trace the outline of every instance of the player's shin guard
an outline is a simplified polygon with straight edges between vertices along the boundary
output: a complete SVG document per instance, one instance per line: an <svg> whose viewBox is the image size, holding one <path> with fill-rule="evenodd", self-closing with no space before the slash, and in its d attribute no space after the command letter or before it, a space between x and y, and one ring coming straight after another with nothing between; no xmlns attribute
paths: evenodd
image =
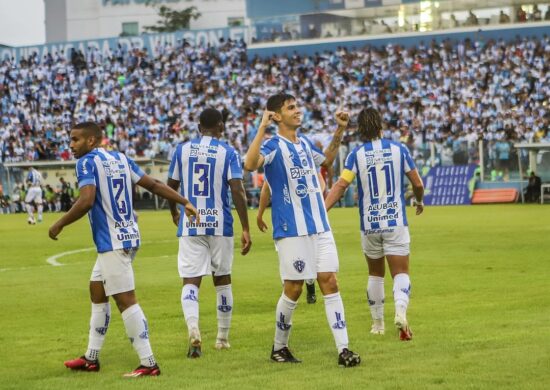
<svg viewBox="0 0 550 390"><path fill-rule="evenodd" d="M339 353L343 351L344 348L347 348L349 343L343 304L339 291L337 293L326 295L324 297L327 320L331 328L336 345Z"/></svg>
<svg viewBox="0 0 550 390"><path fill-rule="evenodd" d="M394 276L394 283L393 290L396 312L396 317L398 316L406 320L406 313L409 302L409 298L411 289L411 285L409 275L404 273L401 273Z"/></svg>
<svg viewBox="0 0 550 390"><path fill-rule="evenodd" d="M369 276L368 280L367 291L367 298L373 320L383 320L384 316L384 303L385 299L384 290L384 278L376 276Z"/></svg>
<svg viewBox="0 0 550 390"><path fill-rule="evenodd" d="M233 308L233 298L231 284L228 285L216 286L217 300L217 313L218 329L217 340L222 341L227 341L231 324Z"/></svg>
<svg viewBox="0 0 550 390"><path fill-rule="evenodd" d="M97 304L92 303L91 308L91 312L88 347L85 355L86 359L92 361L98 360L100 351L103 345L110 321L111 315L111 310L109 302Z"/></svg>
<svg viewBox="0 0 550 390"><path fill-rule="evenodd" d="M198 329L199 317L199 288L192 284L185 284L182 289L181 299L181 303L183 312L188 328L189 333L191 333L192 329Z"/></svg>
<svg viewBox="0 0 550 390"><path fill-rule="evenodd" d="M283 293L280 298L277 305L276 312L276 326L274 344L274 350L277 351L287 346L288 346L288 342L292 325L292 315L297 305L297 302L293 301L289 298Z"/></svg>
<svg viewBox="0 0 550 390"><path fill-rule="evenodd" d="M151 367L156 364L150 344L149 339L149 332L147 320L139 304L135 304L126 309L122 314L122 318L126 329L126 332L132 344L140 359L141 365L147 367Z"/></svg>

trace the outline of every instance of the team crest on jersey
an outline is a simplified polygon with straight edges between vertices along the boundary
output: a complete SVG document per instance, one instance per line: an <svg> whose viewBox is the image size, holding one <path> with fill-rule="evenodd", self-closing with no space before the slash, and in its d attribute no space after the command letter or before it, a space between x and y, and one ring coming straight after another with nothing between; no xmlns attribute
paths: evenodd
<svg viewBox="0 0 550 390"><path fill-rule="evenodd" d="M343 319L342 321L342 313L335 312L336 317L336 321L332 326L333 329L345 329L346 327L346 323Z"/></svg>
<svg viewBox="0 0 550 390"><path fill-rule="evenodd" d="M303 259L297 258L293 263L294 268L300 273L302 273L305 268L305 262Z"/></svg>

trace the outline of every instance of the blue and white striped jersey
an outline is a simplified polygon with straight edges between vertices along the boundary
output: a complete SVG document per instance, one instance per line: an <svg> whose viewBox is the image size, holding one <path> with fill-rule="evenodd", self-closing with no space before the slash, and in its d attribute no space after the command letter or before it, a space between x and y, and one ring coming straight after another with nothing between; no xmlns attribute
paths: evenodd
<svg viewBox="0 0 550 390"><path fill-rule="evenodd" d="M137 248L140 244L140 232L133 212L132 189L132 183L137 183L144 174L134 161L128 158L123 153L107 151L102 148L96 148L77 161L76 170L79 188L89 185L96 185L96 194L94 204L88 215L90 220L94 241L99 253L122 249Z"/></svg>
<svg viewBox="0 0 550 390"><path fill-rule="evenodd" d="M294 143L277 134L272 138L264 142L261 148L261 153L264 157L265 177L270 187L272 199L272 215L273 235L274 239L309 235L329 231L330 229L316 167L321 165L325 158L324 154L318 149L306 138L302 136L298 137L299 143Z"/></svg>
<svg viewBox="0 0 550 390"><path fill-rule="evenodd" d="M243 179L241 158L234 148L219 139L208 136L203 136L185 143L178 145L172 158L169 170L169 178L180 181L180 193L195 205L200 215L200 223L191 222L184 213L183 206L180 206L180 219L178 227L177 236L193 236L204 235L233 237L233 219L231 211L229 179Z"/></svg>
<svg viewBox="0 0 550 390"><path fill-rule="evenodd" d="M407 148L403 144L385 139L368 142L358 146L346 157L345 170L342 176L348 181L353 180L353 174L350 180L346 177L346 170L350 171L357 176L361 225L361 230L365 232L391 227L408 225L405 210L405 173L415 169L415 165Z"/></svg>
<svg viewBox="0 0 550 390"><path fill-rule="evenodd" d="M33 168L31 168L28 173L27 178L27 182L30 182L30 186L33 187L40 187L42 184L43 179L41 174L40 173L40 172Z"/></svg>

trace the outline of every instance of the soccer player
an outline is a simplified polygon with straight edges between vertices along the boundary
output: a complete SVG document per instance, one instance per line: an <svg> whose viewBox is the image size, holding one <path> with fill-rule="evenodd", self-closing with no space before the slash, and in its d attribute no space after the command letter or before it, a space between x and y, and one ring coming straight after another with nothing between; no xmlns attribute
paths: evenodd
<svg viewBox="0 0 550 390"><path fill-rule="evenodd" d="M177 146L169 170L168 185L174 189L180 189L181 194L197 205L201 220L198 224L179 212L174 202L170 200L170 208L173 220L178 227L177 235L179 239L178 270L183 282L181 297L181 305L188 329L189 341L188 358L197 358L201 356L201 337L199 327L199 290L203 276L212 274L217 296L217 313L218 329L215 348L220 350L231 348L228 339L233 309L233 298L231 282L234 243L233 234L233 220L229 196L230 192L242 226L241 254L246 256L251 246L247 208L246 195L243 184L242 166L239 154L235 149L219 139L223 133L224 127L222 114L214 108L207 108L200 113L199 121L200 137Z"/></svg>
<svg viewBox="0 0 550 390"><path fill-rule="evenodd" d="M264 165L266 179L270 187L272 195L272 215L273 235L279 259L281 279L284 281L282 294L277 305L275 339L270 358L276 362L286 362L297 363L301 361L294 357L288 347L288 342L292 325L292 315L297 305L297 301L301 294L304 280L316 278L324 297L327 319L332 331L338 351L338 364L347 367L360 364L360 356L348 349L348 338L343 304L338 288L336 277L338 269L338 257L336 247L328 221L316 168L318 165L329 166L333 162L349 119L348 113L338 111L335 116L338 126L332 141L324 153L313 146L305 137L297 136L297 129L301 126L302 114L297 101L291 94L277 94L269 98L256 136L251 144L246 157L245 169L252 171ZM278 134L262 144L266 128L274 121L278 127Z"/></svg>
<svg viewBox="0 0 550 390"><path fill-rule="evenodd" d="M384 281L385 269L384 256L386 259L394 282L393 291L395 306L395 324L399 332L401 340L412 340L412 334L406 316L411 286L409 275L409 246L410 240L405 207L405 193L404 176L412 183L416 204L416 215L423 213L423 202L424 186L407 148L402 144L381 138L382 124L381 116L376 109L370 107L362 110L358 117L358 134L364 143L351 151L347 157L341 177L329 193L326 199L327 211L339 200L356 176L358 181L360 220L362 235L362 247L368 264L369 272L367 295L373 321L371 334L384 334Z"/></svg>
<svg viewBox="0 0 550 390"><path fill-rule="evenodd" d="M94 122L84 122L74 126L71 132L70 147L74 156L78 158L76 166L77 178L80 190L80 197L66 214L49 228L49 237L56 240L64 227L76 221L88 213L98 256L90 278L90 293L92 304L88 348L84 356L65 362L65 366L73 370L100 371L99 356L111 318L109 296L113 297L121 313L127 334L140 359L140 366L125 376L132 377L160 375L160 370L155 360L149 341L149 330L147 320L136 298L132 262L140 243L140 234L133 210L131 185L135 183L160 196L184 205L186 214L198 218L197 211L191 203L169 187L145 174L134 162L123 154L116 152L108 152L99 146L102 139L102 131Z"/></svg>
<svg viewBox="0 0 550 390"><path fill-rule="evenodd" d="M267 225L263 219L263 215L271 199L271 194L268 183L265 180L261 189L257 218L257 225L260 231L265 233L268 229ZM309 279L305 280L307 296L306 294L306 300L308 304L312 304L316 303L317 297L316 299L315 279ZM325 182L323 177L319 172L318 176L321 186L322 193L324 194L325 190Z"/></svg>
<svg viewBox="0 0 550 390"><path fill-rule="evenodd" d="M42 222L43 216L43 211L42 188L43 180L42 176L38 170L31 166L29 169L27 177L28 189L25 199L25 204L28 215L28 224L35 225L36 221L34 217L34 213L33 202L36 207L37 211L37 219L39 223Z"/></svg>

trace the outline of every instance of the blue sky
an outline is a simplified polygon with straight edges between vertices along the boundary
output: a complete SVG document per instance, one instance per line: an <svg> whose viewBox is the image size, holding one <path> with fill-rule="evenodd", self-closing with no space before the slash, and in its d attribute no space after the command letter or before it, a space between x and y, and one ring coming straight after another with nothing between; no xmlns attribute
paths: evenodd
<svg viewBox="0 0 550 390"><path fill-rule="evenodd" d="M0 44L4 44L12 46L21 46L39 44L45 43L45 21L44 0L0 0Z"/></svg>

